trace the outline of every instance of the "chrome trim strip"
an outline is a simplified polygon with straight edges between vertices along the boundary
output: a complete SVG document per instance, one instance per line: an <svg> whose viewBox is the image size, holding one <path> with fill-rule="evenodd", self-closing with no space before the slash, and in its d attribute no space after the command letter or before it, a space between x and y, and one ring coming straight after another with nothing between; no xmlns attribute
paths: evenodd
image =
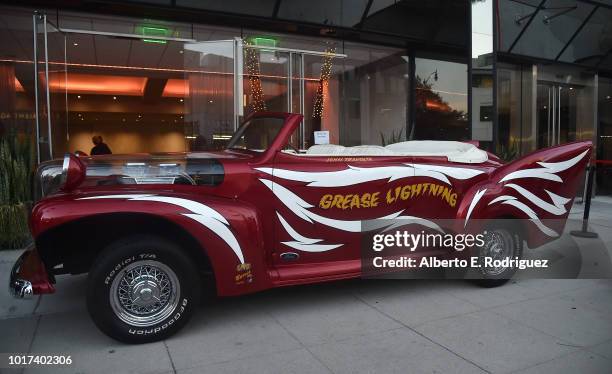
<svg viewBox="0 0 612 374"><path fill-rule="evenodd" d="M9 288L11 294L14 298L23 299L28 299L32 298L33 292L33 288L31 282L25 280L19 279L15 279L10 281Z"/></svg>
<svg viewBox="0 0 612 374"><path fill-rule="evenodd" d="M67 175L69 167L70 159L70 153L66 153L64 156L62 167L62 173L60 177L60 184L63 188L67 180Z"/></svg>

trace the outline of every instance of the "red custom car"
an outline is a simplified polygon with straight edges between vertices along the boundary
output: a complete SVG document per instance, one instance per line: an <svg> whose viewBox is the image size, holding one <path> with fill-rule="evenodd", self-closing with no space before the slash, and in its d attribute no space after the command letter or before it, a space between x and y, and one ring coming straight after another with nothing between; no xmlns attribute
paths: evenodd
<svg viewBox="0 0 612 374"><path fill-rule="evenodd" d="M239 295L275 287L359 277L362 269L360 249L364 221L376 219L456 219L463 222L497 218L527 218L519 236L502 229L492 233L506 256L521 256L524 239L531 248L556 238L562 231L584 169L590 159L591 142L580 142L544 149L507 164L470 143L444 141L408 141L385 146L361 146L315 145L306 150L294 149L289 141L301 122L301 115L281 113L260 113L251 117L236 131L225 150L217 152L86 157L67 155L63 161L53 161L40 165L37 176L41 198L32 210L30 226L36 245L26 251L14 266L9 285L16 298L54 292L55 275L88 273L87 308L99 329L120 341L139 343L163 339L182 327L193 312L204 285L213 285L219 296ZM512 275L511 269L496 269L489 274L483 269L486 285L498 285Z"/></svg>

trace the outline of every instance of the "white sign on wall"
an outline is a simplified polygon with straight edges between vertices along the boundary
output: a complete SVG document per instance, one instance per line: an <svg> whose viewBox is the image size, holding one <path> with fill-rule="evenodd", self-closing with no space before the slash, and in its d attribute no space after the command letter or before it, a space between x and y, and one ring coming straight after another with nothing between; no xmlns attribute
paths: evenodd
<svg viewBox="0 0 612 374"><path fill-rule="evenodd" d="M314 131L314 143L317 144L329 144L330 140L329 131Z"/></svg>

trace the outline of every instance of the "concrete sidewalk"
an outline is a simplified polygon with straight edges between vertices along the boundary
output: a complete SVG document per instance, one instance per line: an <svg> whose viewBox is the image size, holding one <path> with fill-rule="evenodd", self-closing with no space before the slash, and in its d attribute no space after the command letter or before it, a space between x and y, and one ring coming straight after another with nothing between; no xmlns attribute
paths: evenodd
<svg viewBox="0 0 612 374"><path fill-rule="evenodd" d="M249 296L217 300L202 307L185 329L167 341L145 345L131 346L115 342L98 331L87 315L84 299L86 276L59 276L56 295L24 301L11 299L6 291L8 272L19 251L0 252L0 352L56 353L73 356L73 365L67 368L49 367L44 372L97 373L352 373L356 372L381 373L511 373L612 373L612 280L518 280L499 288L483 289L463 281L378 281L358 280L272 290ZM598 198L592 206L592 226L609 244L612 240L612 205ZM571 218L581 218L581 204L572 209ZM42 369L25 369L25 373L38 372Z"/></svg>

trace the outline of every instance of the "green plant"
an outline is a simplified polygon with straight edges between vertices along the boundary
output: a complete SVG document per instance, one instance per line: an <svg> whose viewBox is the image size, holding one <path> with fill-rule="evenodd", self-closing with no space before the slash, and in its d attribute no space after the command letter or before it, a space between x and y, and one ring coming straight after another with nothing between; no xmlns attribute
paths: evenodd
<svg viewBox="0 0 612 374"><path fill-rule="evenodd" d="M401 141L402 141L402 137L404 129L403 126L396 135L395 129L394 131L393 129L389 138L385 138L383 132L380 132L380 134L382 146L386 146L387 145L397 143Z"/></svg>
<svg viewBox="0 0 612 374"><path fill-rule="evenodd" d="M27 244L30 240L27 222L29 209L32 199L32 183L34 164L34 158L33 149L29 140L16 134L7 134L0 139L0 248L18 248Z"/></svg>
<svg viewBox="0 0 612 374"><path fill-rule="evenodd" d="M499 150L499 154L498 155L501 160L508 162L514 160L518 155L518 146L516 142L511 140L510 140L508 144L509 145L500 144Z"/></svg>

